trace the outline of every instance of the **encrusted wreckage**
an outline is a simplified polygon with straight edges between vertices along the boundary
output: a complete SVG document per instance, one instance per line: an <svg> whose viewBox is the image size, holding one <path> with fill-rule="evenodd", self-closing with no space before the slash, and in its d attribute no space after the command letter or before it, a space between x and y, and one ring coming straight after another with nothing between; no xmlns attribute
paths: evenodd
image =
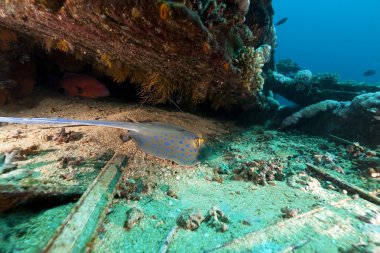
<svg viewBox="0 0 380 253"><path fill-rule="evenodd" d="M196 0L174 1L150 0L22 0L0 1L0 50L7 51L7 61L22 64L24 69L36 67L34 63L29 67L25 61L20 62L20 58L28 58L29 62L33 62L37 51L41 54L60 54L73 59L61 70L68 71L75 65L79 68L86 64L92 65L94 69L112 78L115 83L129 82L137 85L143 99L153 103L164 103L171 100L184 104L209 103L214 108L257 104L257 97L264 83L262 71L273 64L273 52L276 38L272 18L274 14L270 0ZM6 86L0 84L0 99L4 104L11 99L13 95ZM10 80L9 72L0 77L0 82Z"/></svg>

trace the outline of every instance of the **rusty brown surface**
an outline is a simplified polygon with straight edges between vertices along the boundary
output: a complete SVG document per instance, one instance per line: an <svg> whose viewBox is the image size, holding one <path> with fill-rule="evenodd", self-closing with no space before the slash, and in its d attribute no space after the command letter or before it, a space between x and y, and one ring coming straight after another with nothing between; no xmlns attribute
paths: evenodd
<svg viewBox="0 0 380 253"><path fill-rule="evenodd" d="M48 53L52 49L58 49L79 59L83 59L117 81L129 80L140 85L145 97L153 102L165 102L174 96L179 103L197 103L210 102L214 108L222 106L241 105L248 103L255 103L257 91L247 86L242 79L241 69L233 64L242 47L258 47L264 44L274 46L275 36L272 21L273 12L270 0L260 0L252 1L244 22L244 15L237 8L236 1L225 1L226 7L220 17L206 16L206 6L201 10L197 10L196 4L208 1L181 1L135 0L99 1L74 0L60 1L8 0L0 2L0 27L6 28L31 38L32 42L43 47Z"/></svg>

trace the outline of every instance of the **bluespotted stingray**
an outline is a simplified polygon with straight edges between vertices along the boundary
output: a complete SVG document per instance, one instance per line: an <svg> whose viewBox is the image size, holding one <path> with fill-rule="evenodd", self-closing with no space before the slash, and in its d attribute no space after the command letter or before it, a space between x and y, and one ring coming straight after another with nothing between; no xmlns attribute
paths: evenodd
<svg viewBox="0 0 380 253"><path fill-rule="evenodd" d="M27 118L5 117L0 117L0 122L27 124L58 124L81 125L100 126L124 129L129 130L129 135L136 143L140 149L147 153L160 158L170 160L182 165L189 166L197 164L199 161L201 149L204 141L201 136L187 130L181 127L159 122L139 123L112 121L84 120L78 120L58 118Z"/></svg>

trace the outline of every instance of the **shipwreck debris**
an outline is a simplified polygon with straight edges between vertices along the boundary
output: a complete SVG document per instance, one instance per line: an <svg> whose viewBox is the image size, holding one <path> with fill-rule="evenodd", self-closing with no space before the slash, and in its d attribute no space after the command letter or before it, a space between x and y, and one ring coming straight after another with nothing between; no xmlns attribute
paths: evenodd
<svg viewBox="0 0 380 253"><path fill-rule="evenodd" d="M258 98L265 77L260 74L266 71L265 65L273 65L273 53L276 37L272 18L274 14L271 1L210 1L207 5L202 1L172 1L150 0L104 1L98 0L92 1L90 10L87 1L81 0L56 2L60 4L50 4L50 1L4 1L0 3L0 28L9 30L8 36L1 36L0 47L8 49L9 42L19 38L24 38L45 49L47 54L58 52L91 64L95 69L112 78L114 82L121 83L128 80L139 88L142 99L154 103L164 103L174 101L179 104L187 104L210 103L213 108L250 105L259 106Z"/></svg>
<svg viewBox="0 0 380 253"><path fill-rule="evenodd" d="M54 183L48 183L43 181L28 179L30 181L22 184L4 183L0 183L0 212L6 211L11 209L22 204L45 201L55 199L61 201L73 200L78 198L85 191L85 187L81 186L74 185L70 186ZM24 169L20 169L12 171L19 174L21 173L26 174L22 177L24 178L29 175L32 171Z"/></svg>
<svg viewBox="0 0 380 253"><path fill-rule="evenodd" d="M86 247L91 238L95 232L101 218L106 216L109 204L111 203L114 190L121 176L121 167L126 163L126 157L122 155L115 155L102 170L94 181L89 187L79 200L71 212L52 238L47 244L43 252L70 252L74 250L77 251L83 251Z"/></svg>
<svg viewBox="0 0 380 253"><path fill-rule="evenodd" d="M364 199L365 199L371 202L379 205L380 204L380 200L379 198L360 188L347 182L346 181L335 176L318 167L308 163L306 164L308 168L308 169L317 175L336 184L343 189L344 189L354 194L357 194Z"/></svg>

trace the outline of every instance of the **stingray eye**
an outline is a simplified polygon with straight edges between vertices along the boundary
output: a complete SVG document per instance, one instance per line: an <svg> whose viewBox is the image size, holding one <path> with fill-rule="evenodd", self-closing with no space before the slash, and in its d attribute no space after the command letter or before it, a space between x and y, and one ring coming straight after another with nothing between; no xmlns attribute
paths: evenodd
<svg viewBox="0 0 380 253"><path fill-rule="evenodd" d="M195 143L198 148L204 143L204 139L202 138L197 138L195 141Z"/></svg>

